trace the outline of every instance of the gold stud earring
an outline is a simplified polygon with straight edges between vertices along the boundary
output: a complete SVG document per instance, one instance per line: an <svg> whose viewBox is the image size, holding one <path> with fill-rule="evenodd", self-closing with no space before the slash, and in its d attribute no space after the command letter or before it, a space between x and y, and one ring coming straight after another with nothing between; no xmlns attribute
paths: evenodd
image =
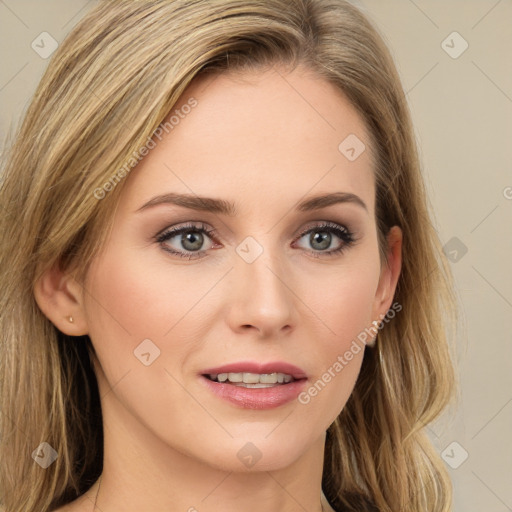
<svg viewBox="0 0 512 512"><path fill-rule="evenodd" d="M74 320L72 316L69 316L68 319L69 322L72 323L74 322Z"/></svg>

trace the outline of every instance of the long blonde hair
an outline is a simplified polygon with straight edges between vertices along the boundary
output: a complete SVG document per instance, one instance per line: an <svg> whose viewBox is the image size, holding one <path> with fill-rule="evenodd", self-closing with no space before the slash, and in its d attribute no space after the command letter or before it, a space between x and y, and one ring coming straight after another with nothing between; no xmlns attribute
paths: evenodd
<svg viewBox="0 0 512 512"><path fill-rule="evenodd" d="M385 263L386 233L393 224L403 230L403 261L395 299L403 309L378 334L376 347L367 349L360 375L349 401L328 431L322 485L329 502L338 510L354 511L377 509L382 512L417 511L446 512L451 509L451 486L445 467L424 432L424 426L436 418L449 401L455 381L447 340L454 334L456 302L450 270L442 251L424 186L408 105L392 59L379 33L360 11L345 0L161 0L151 1L115 0L100 2L68 35L51 59L3 165L0 268L0 352L0 501L7 512L52 510L82 495L101 474L103 449L101 410L96 380L90 363L94 353L89 337L69 338L57 330L36 306L32 287L42 272L57 263L84 275L96 249L101 245L125 180L121 180L102 201L93 192L108 183L158 128L192 80L206 70L250 69L281 63L292 66L303 64L339 88L348 97L368 127L375 150L376 214L381 258ZM55 462L43 471L30 455L43 440L59 453Z"/></svg>

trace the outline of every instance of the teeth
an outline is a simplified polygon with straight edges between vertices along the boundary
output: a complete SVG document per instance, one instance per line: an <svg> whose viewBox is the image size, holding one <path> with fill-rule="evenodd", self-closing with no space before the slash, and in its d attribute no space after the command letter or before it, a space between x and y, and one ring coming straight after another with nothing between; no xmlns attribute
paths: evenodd
<svg viewBox="0 0 512 512"><path fill-rule="evenodd" d="M260 374L248 373L243 373L243 378L240 380L247 384L255 384L260 383ZM230 374L229 373L228 378L231 382L235 382L231 380L231 375L237 375L235 374Z"/></svg>
<svg viewBox="0 0 512 512"><path fill-rule="evenodd" d="M229 381L231 383L242 385L244 388L246 384L250 384L250 387L270 387L271 385L278 384L288 383L294 380L291 375L281 373L259 374L246 372L242 373L231 373L209 374L210 379L214 381L223 382Z"/></svg>
<svg viewBox="0 0 512 512"><path fill-rule="evenodd" d="M258 382L266 384L274 384L279 382L279 375L285 375L283 374L271 373L273 374L265 374L257 375L259 379Z"/></svg>

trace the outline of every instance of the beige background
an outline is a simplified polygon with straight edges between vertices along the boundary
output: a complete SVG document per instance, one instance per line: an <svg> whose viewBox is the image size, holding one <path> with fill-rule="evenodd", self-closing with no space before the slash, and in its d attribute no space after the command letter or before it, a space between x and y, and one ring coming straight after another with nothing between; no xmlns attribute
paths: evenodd
<svg viewBox="0 0 512 512"><path fill-rule="evenodd" d="M463 322L457 348L461 389L458 404L429 431L433 442L446 461L455 485L455 512L512 512L512 376L511 367L512 271L512 0L354 0L378 26L393 52L412 111L423 161L425 176L437 218L437 229L453 261L452 266L457 282ZM41 57L30 47L40 32L47 32L59 43L96 0L0 0L0 50L2 58L0 81L0 135L2 143L16 125L48 61ZM468 48L458 56L466 44Z"/></svg>

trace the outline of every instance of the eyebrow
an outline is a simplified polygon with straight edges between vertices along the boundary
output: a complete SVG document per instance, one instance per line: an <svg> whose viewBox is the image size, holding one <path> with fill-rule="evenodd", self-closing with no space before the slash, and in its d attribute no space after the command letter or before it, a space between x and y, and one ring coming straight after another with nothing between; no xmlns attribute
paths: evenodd
<svg viewBox="0 0 512 512"><path fill-rule="evenodd" d="M204 211L231 216L235 216L237 212L235 205L228 201L220 199L185 194L167 193L152 198L139 208L137 212L143 211L154 206L171 204L199 211ZM297 204L295 210L303 212L318 210L335 204L344 203L352 203L361 207L368 213L368 208L362 199L358 196L354 194L346 192L336 192L311 197Z"/></svg>

